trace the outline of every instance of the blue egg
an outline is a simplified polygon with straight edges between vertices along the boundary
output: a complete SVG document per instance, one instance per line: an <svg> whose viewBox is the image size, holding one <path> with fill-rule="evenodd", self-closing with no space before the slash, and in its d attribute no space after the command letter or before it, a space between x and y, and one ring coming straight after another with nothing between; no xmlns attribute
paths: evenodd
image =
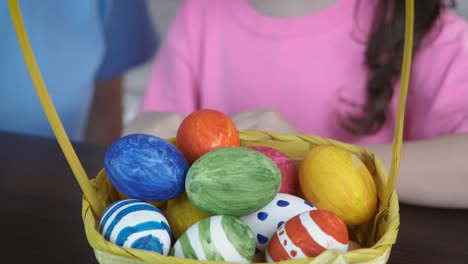
<svg viewBox="0 0 468 264"><path fill-rule="evenodd" d="M169 225L166 218L157 208L150 204L134 199L126 199L114 203L107 207L102 215L99 226L99 230L105 239L119 246L144 250L153 251L163 255L167 255L171 245L171 233Z"/></svg>
<svg viewBox="0 0 468 264"><path fill-rule="evenodd" d="M105 156L104 165L108 179L117 190L131 198L137 199L148 202L158 202L170 200L184 191L185 187L185 179L189 166L188 162L181 152L173 145L163 139L154 136L143 134L132 134L123 137L114 142L108 149Z"/></svg>

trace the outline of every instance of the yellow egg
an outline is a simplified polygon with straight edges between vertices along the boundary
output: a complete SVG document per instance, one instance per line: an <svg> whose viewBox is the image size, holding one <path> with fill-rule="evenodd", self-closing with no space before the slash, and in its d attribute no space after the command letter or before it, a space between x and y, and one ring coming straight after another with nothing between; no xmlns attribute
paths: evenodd
<svg viewBox="0 0 468 264"><path fill-rule="evenodd" d="M173 236L177 239L190 227L197 222L209 216L194 206L188 198L187 194L184 192L175 198L168 201L166 211L166 216L170 225Z"/></svg>
<svg viewBox="0 0 468 264"><path fill-rule="evenodd" d="M301 190L306 199L319 209L329 210L335 213L348 225L356 225L364 223L370 219L376 210L377 202L377 193L375 183L368 169L360 159L347 150L334 146L319 146L310 150L304 157L300 164L299 173L299 178Z"/></svg>

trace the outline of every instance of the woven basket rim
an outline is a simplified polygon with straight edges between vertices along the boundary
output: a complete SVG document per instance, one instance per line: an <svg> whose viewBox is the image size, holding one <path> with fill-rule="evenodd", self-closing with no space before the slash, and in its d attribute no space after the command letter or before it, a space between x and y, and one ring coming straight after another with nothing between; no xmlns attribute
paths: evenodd
<svg viewBox="0 0 468 264"><path fill-rule="evenodd" d="M366 158L372 162L375 168L376 177L381 177L386 180L388 176L388 172L377 157L373 153L354 145L323 137L301 134L291 134L275 133L260 131L240 131L241 140L241 144L267 142L276 143L281 142L286 144L292 142L302 142L303 144L320 145L329 144L338 146L349 150L356 154L361 158ZM120 247L105 240L98 231L98 226L99 222L93 213L89 203L85 196L83 196L82 205L82 215L88 241L94 249L113 254L119 256L134 259L140 259L140 257L149 254L153 255L156 261L162 259L171 260L171 263L176 263L180 260L184 260L184 263L223 263L214 261L204 261L183 259L167 256L162 256L156 253L134 249ZM399 204L396 190L393 190L393 194L388 209L388 219L386 221L391 223L389 228L382 235L375 245L369 248L363 248L347 252L343 254L344 258L350 263L357 263L375 260L378 258L385 258L385 262L387 261L393 244L395 243L399 225ZM104 169L101 169L96 178L90 180L98 191L103 188L112 188L106 177ZM174 142L174 138L166 140L170 142ZM308 258L309 261L315 258Z"/></svg>

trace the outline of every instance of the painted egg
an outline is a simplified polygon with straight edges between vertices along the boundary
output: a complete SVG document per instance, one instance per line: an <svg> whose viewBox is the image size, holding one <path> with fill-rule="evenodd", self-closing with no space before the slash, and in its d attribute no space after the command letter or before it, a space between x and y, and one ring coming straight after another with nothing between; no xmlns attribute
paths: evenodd
<svg viewBox="0 0 468 264"><path fill-rule="evenodd" d="M168 220L171 228L172 233L175 239L179 238L181 234L185 232L188 228L197 222L209 216L194 206L188 198L185 192L175 198L168 201L167 205L166 214Z"/></svg>
<svg viewBox="0 0 468 264"><path fill-rule="evenodd" d="M191 164L205 153L217 148L229 146L240 146L239 134L236 126L228 116L221 112L210 109L203 109L191 113L183 120L178 129L176 136L176 142L177 146L185 156L189 162Z"/></svg>
<svg viewBox="0 0 468 264"><path fill-rule="evenodd" d="M299 167L299 177L300 187L305 198L312 203L319 209L331 211L335 213L348 225L359 225L368 221L375 213L378 204L377 191L375 183L371 173L364 163L355 155L346 149L330 145L323 145L314 147L304 155Z"/></svg>
<svg viewBox="0 0 468 264"><path fill-rule="evenodd" d="M342 252L346 252L348 248L348 234L346 225L335 213L323 210L314 210L302 213L292 218L279 228L272 237L267 248L266 259L270 263L286 260L313 257L317 256L328 249L336 249Z"/></svg>
<svg viewBox="0 0 468 264"><path fill-rule="evenodd" d="M148 203L133 199L128 199L115 202L106 208L102 215L99 226L99 230L105 239L122 247L138 249L153 251L163 255L167 255L169 251L171 243L171 233L169 225L163 214L155 207Z"/></svg>
<svg viewBox="0 0 468 264"><path fill-rule="evenodd" d="M276 149L270 147L262 146L251 146L250 148L262 153L271 159L278 167L281 173L282 177L282 181L281 186L279 192L282 193L292 194L296 194L299 188L298 169L294 160L293 160L283 153Z"/></svg>
<svg viewBox="0 0 468 264"><path fill-rule="evenodd" d="M274 199L271 202L261 209L251 214L238 218L248 225L253 232L256 239L256 251L259 252L264 253L270 239L280 226L293 217L304 212L317 209L307 201L289 194L278 193Z"/></svg>
<svg viewBox="0 0 468 264"><path fill-rule="evenodd" d="M180 194L184 189L185 178L189 165L182 153L173 145L162 139L154 136L142 134L132 134L123 137L114 142L108 149L105 158L105 170L109 180L114 187L120 192L131 198L149 202L162 202L173 198Z"/></svg>
<svg viewBox="0 0 468 264"><path fill-rule="evenodd" d="M266 156L256 151L243 147L223 147L209 152L202 156L192 165L187 174L186 181L186 191L189 198L195 206L204 212L210 215L222 215L243 216L251 213L263 207L271 201L278 193L281 182L281 175L277 166Z"/></svg>
<svg viewBox="0 0 468 264"><path fill-rule="evenodd" d="M214 260L230 262L251 263L255 253L255 241L252 233L248 226L235 217L229 216L212 216L196 223L189 228L176 242L171 250L170 255L181 258L195 259L200 260Z"/></svg>

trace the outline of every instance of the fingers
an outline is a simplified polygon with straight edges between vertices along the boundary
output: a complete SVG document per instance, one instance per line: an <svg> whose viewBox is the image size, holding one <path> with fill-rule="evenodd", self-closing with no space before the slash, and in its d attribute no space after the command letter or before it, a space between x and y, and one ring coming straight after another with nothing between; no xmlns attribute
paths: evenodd
<svg viewBox="0 0 468 264"><path fill-rule="evenodd" d="M124 127L123 132L123 136L130 134L138 133L142 133L160 137L163 138L171 138L176 136L177 130L184 117L180 114L176 113L158 112L144 112L138 114L128 125Z"/></svg>
<svg viewBox="0 0 468 264"><path fill-rule="evenodd" d="M240 113L232 118L232 119L236 126L238 130L252 130L256 125L258 118L258 114L255 110L251 112L244 112Z"/></svg>
<svg viewBox="0 0 468 264"><path fill-rule="evenodd" d="M244 112L240 113L232 118L239 130L259 130L272 132L289 133L296 133L297 131L294 125L290 122L282 115L272 108L268 107L269 108L264 108L254 111Z"/></svg>

